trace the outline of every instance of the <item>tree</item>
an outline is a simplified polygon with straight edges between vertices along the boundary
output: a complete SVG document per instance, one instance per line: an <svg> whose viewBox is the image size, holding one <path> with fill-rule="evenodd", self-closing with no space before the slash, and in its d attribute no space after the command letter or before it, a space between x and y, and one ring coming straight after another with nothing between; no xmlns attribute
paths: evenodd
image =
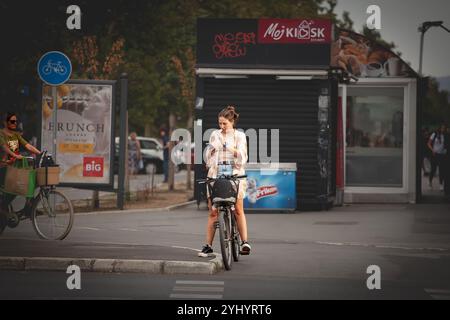
<svg viewBox="0 0 450 320"><path fill-rule="evenodd" d="M186 107L187 113L187 121L186 126L188 130L192 133L194 108L195 92L195 60L193 52L190 47L187 51L185 51L183 59L185 63L184 66L182 61L179 57L175 56L172 57L172 61L179 78L180 87L181 91L181 96ZM192 189L191 182L191 166L186 163L187 176L187 180L186 182L188 191ZM191 151L191 141L187 141L185 146L189 148L189 154Z"/></svg>
<svg viewBox="0 0 450 320"><path fill-rule="evenodd" d="M73 70L74 76L79 78L103 80L107 79L111 80L117 78L119 70L124 61L124 39L120 38L112 42L112 46L104 51L99 49L99 45L96 36L85 36L79 40L74 41L72 45L71 59L74 65ZM99 208L99 191L93 191L93 208Z"/></svg>
<svg viewBox="0 0 450 320"><path fill-rule="evenodd" d="M422 121L424 126L432 126L433 128L443 123L450 124L450 112L449 93L444 90L439 90L439 84L434 78L430 78L428 82L428 87L427 94L424 100L423 117Z"/></svg>
<svg viewBox="0 0 450 320"><path fill-rule="evenodd" d="M71 59L75 64L73 74L80 78L108 80L116 79L120 68L124 62L124 46L125 40L122 38L113 41L111 47L104 52L99 52L99 45L96 36L86 36L81 39L74 41L72 46Z"/></svg>

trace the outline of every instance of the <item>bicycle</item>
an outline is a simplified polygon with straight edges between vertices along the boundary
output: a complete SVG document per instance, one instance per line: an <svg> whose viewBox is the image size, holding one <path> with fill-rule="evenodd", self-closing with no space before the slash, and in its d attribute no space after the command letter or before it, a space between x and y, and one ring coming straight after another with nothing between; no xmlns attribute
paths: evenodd
<svg viewBox="0 0 450 320"><path fill-rule="evenodd" d="M53 72L57 74L64 75L67 73L67 69L66 68L62 63L61 61L54 63L53 64L51 60L50 59L44 67L43 65L42 72L46 75L48 75Z"/></svg>
<svg viewBox="0 0 450 320"><path fill-rule="evenodd" d="M16 228L20 222L27 219L31 220L34 230L41 239L50 240L64 240L70 232L72 228L74 220L74 211L70 200L60 191L58 191L54 185L41 185L37 194L32 198L27 200L23 209L19 211L15 212L10 204L7 213L0 213L0 236L6 227L12 228ZM48 161L53 161L51 156L46 156L48 151L44 151L42 154L37 166L34 157L23 157L33 162L33 168L43 168L42 163L45 158Z"/></svg>
<svg viewBox="0 0 450 320"><path fill-rule="evenodd" d="M215 229L219 228L219 233L221 252L225 269L230 270L232 265L232 261L238 262L240 253L240 244L241 240L235 216L235 205L237 198L239 187L239 180L248 177L245 175L231 175L223 174L218 176L218 178L209 178L197 180L198 184L206 184L210 192L212 205L218 210L218 220L215 224Z"/></svg>

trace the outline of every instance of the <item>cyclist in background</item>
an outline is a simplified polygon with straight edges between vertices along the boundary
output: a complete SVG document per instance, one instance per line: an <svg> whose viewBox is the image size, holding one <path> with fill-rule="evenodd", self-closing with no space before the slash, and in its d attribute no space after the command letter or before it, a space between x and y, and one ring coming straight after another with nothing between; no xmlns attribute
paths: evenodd
<svg viewBox="0 0 450 320"><path fill-rule="evenodd" d="M30 152L37 155L41 153L38 149L33 146L26 141L17 130L18 126L18 119L16 113L7 113L5 117L5 125L4 129L0 130L0 175L4 175L6 172L6 166L14 164L15 161L23 159L23 157L20 153L20 146L25 147ZM2 193L0 199L0 211L8 212L8 207L15 197L14 195Z"/></svg>

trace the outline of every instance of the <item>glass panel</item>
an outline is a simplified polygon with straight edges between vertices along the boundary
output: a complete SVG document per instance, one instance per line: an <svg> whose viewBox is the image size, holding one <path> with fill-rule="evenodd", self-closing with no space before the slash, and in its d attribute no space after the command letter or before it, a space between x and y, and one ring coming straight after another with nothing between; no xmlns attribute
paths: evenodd
<svg viewBox="0 0 450 320"><path fill-rule="evenodd" d="M361 187L402 187L403 179L403 100L404 92L403 87L395 88L385 88L365 87L353 88L349 87L347 101L346 156L346 185Z"/></svg>

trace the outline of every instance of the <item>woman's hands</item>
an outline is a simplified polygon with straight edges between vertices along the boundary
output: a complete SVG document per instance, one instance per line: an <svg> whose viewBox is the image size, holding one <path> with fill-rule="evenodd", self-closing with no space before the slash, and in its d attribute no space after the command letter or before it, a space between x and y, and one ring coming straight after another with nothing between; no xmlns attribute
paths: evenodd
<svg viewBox="0 0 450 320"><path fill-rule="evenodd" d="M25 145L25 148L29 151L37 155L40 155L42 152L35 147L30 144L26 144L28 145Z"/></svg>

